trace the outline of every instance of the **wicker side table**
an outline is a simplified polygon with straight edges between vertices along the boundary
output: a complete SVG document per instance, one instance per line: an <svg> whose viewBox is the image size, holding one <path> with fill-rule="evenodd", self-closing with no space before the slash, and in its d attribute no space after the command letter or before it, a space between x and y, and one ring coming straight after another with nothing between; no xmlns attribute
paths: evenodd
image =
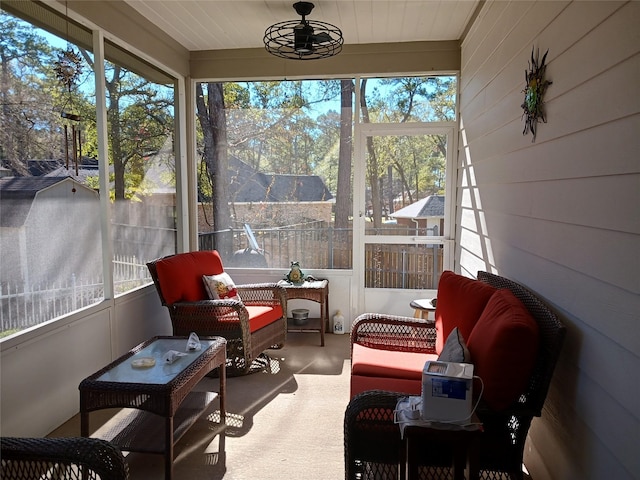
<svg viewBox="0 0 640 480"><path fill-rule="evenodd" d="M320 304L320 319L309 319L310 324L306 326L296 326L291 322L288 321L288 331L319 331L321 336L321 346L325 345L325 329L327 328L329 316L328 309L329 283L327 279L322 280L306 281L299 285L293 284L286 281L281 281L277 283L286 289L287 295L287 300L298 299L308 300L316 302Z"/></svg>
<svg viewBox="0 0 640 480"><path fill-rule="evenodd" d="M469 467L469 479L478 480L477 448L482 439L482 429L457 429L452 425L452 429L410 425L405 426L403 436L396 421L396 408L399 400L407 394L376 390L369 390L361 393L352 398L347 407L344 422L345 476L346 480L371 480L386 478L397 480L438 479L463 479L465 468Z"/></svg>
<svg viewBox="0 0 640 480"><path fill-rule="evenodd" d="M211 370L219 368L220 423L225 423L226 353L226 340L221 337L201 338L202 350L189 353L170 365L163 361L163 355L170 350L185 352L187 337L155 337L135 347L129 352L81 382L79 386L80 394L81 436L89 437L89 412L110 408L122 408L133 409L129 413L117 415L100 430L100 437L112 443L125 451L160 454L165 456L165 479L172 480L173 470L174 445L216 397L215 392L192 392L195 385ZM144 368L134 368L133 362L149 358L155 359L155 365Z"/></svg>

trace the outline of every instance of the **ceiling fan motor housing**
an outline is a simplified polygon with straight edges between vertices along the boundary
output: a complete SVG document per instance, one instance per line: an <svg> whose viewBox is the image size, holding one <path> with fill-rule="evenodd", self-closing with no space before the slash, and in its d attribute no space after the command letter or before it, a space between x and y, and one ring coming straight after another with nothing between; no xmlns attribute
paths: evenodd
<svg viewBox="0 0 640 480"><path fill-rule="evenodd" d="M295 51L301 54L307 54L313 52L313 37L314 29L309 25L305 23L302 23L295 27L294 28L294 47Z"/></svg>
<svg viewBox="0 0 640 480"><path fill-rule="evenodd" d="M297 13L303 17L310 14L314 7L314 4L310 2L302 2L302 1L294 4L293 6Z"/></svg>

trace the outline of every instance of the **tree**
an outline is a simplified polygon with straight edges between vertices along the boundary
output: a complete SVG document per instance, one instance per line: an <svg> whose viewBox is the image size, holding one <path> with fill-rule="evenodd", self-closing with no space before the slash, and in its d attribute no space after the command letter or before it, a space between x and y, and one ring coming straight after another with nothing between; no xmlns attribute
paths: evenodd
<svg viewBox="0 0 640 480"><path fill-rule="evenodd" d="M110 154L114 169L114 199L121 200L134 197L141 187L144 176L144 163L145 159L157 154L164 144L166 137L173 135L174 119L167 109L173 102L158 95L157 85L119 65L110 64L109 72L110 78L106 78L107 104L107 116L110 144Z"/></svg>
<svg viewBox="0 0 640 480"><path fill-rule="evenodd" d="M429 135L425 137L386 137L367 138L368 167L367 175L370 194L374 227L381 226L383 201L382 196L385 191L390 197L398 193L409 196L409 203L428 194L441 193L446 157L446 135ZM403 77L379 80L373 93L367 93L367 82L363 80L361 104L364 122L402 123L417 122L451 121L455 119L455 77ZM398 173L399 185L394 187L393 176L389 169L389 165ZM382 188L386 177L388 186Z"/></svg>
<svg viewBox="0 0 640 480"><path fill-rule="evenodd" d="M196 98L197 116L203 133L204 147L203 156L209 176L211 180L213 197L213 225L216 230L221 230L228 227L231 219L228 197L228 154L227 131L223 83L206 83L207 89L206 102L201 82L196 84ZM233 249L229 238L226 242L220 241L216 248L227 255Z"/></svg>
<svg viewBox="0 0 640 480"><path fill-rule="evenodd" d="M52 140L49 127L54 121L52 98L53 78L47 67L53 63L52 49L44 39L36 33L31 26L3 12L0 12L0 119L2 126L0 133L0 158L15 174L27 175L27 161L32 158L45 158L49 155L60 155L60 148L51 150L52 145L60 144Z"/></svg>
<svg viewBox="0 0 640 480"><path fill-rule="evenodd" d="M352 148L353 110L353 95L354 87L352 79L341 80L341 101L339 154L335 218L335 227L341 229L349 228L349 215L352 209L351 200L351 170Z"/></svg>
<svg viewBox="0 0 640 480"><path fill-rule="evenodd" d="M381 227L382 221L382 207L381 200L380 177L378 162L374 141L372 137L368 135L366 143L368 159L367 164L367 177L371 194L371 206L373 223L375 229ZM367 79L363 79L361 83L361 106L363 122L370 123L370 115L368 106L366 93L367 83Z"/></svg>

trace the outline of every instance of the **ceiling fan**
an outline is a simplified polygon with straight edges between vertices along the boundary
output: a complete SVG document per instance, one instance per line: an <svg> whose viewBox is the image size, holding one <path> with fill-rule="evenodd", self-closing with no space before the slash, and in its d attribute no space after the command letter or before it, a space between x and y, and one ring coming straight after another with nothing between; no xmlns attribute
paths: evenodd
<svg viewBox="0 0 640 480"><path fill-rule="evenodd" d="M314 3L301 1L294 4L293 6L297 14L301 16L301 20L293 20L276 23L266 29L263 40L267 51L278 57L301 60L317 59L330 57L340 53L343 43L342 31L337 27L325 22L306 19L314 7Z"/></svg>

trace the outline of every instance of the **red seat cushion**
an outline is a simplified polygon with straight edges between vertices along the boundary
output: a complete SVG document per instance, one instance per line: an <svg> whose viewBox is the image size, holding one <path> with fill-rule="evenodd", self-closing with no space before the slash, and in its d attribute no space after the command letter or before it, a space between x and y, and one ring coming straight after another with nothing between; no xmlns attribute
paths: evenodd
<svg viewBox="0 0 640 480"><path fill-rule="evenodd" d="M490 408L498 411L510 406L524 392L534 366L539 346L539 331L537 323L531 316L526 308L510 291L505 289L494 293L472 331L468 341L468 346L475 368L474 374L482 379L484 386L483 397Z"/></svg>
<svg viewBox="0 0 640 480"><path fill-rule="evenodd" d="M280 305L274 307L270 306L245 306L249 314L250 332L254 332L267 325L283 317L283 311Z"/></svg>
<svg viewBox="0 0 640 480"><path fill-rule="evenodd" d="M412 379L406 379L373 377L356 375L351 375L350 380L350 399L362 392L370 390L382 390L407 394L412 395L421 395L422 380Z"/></svg>
<svg viewBox="0 0 640 480"><path fill-rule="evenodd" d="M441 276L438 287L436 310L435 314L437 335L436 340L436 352L440 354L446 340L454 327L458 327L459 331L463 338L468 339L472 330L492 295L496 292L495 288L485 283L456 274L450 271L444 271Z"/></svg>
<svg viewBox="0 0 640 480"><path fill-rule="evenodd" d="M437 360L436 354L430 354L385 350L372 348L356 344L353 345L352 360L352 368L351 373L354 375L409 379L417 380L421 382L422 372L424 365L427 360Z"/></svg>
<svg viewBox="0 0 640 480"><path fill-rule="evenodd" d="M169 305L179 301L196 301L203 300L208 298L202 277L206 275L220 274L224 271L221 259L217 251L195 251L176 255L157 261L156 266L158 279L165 302Z"/></svg>

